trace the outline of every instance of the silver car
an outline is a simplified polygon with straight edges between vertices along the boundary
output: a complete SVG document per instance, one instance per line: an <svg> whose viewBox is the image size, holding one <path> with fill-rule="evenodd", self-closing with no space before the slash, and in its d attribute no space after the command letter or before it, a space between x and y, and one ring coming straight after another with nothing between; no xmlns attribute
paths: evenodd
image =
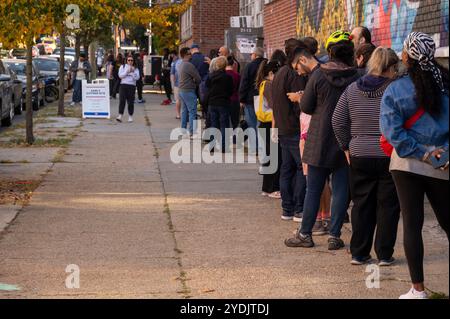
<svg viewBox="0 0 450 319"><path fill-rule="evenodd" d="M0 117L2 126L10 126L15 113L15 107L13 97L14 92L14 88L12 80L10 75L6 73L6 69L0 60Z"/></svg>

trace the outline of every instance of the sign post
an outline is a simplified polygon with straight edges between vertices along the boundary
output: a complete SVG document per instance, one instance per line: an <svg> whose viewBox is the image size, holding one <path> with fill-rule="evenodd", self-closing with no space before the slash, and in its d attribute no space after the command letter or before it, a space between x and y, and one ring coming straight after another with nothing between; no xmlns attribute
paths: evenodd
<svg viewBox="0 0 450 319"><path fill-rule="evenodd" d="M83 118L103 118L110 119L111 114L110 109L110 104L109 81L106 79L98 79L100 80L95 80L88 84L86 80L82 80L82 108Z"/></svg>

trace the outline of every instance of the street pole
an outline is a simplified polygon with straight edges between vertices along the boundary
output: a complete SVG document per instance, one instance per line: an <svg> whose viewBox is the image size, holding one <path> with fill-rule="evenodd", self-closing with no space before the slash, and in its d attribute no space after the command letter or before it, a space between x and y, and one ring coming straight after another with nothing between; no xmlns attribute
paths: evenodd
<svg viewBox="0 0 450 319"><path fill-rule="evenodd" d="M149 46L148 55L151 55L153 50L152 45L152 22L150 22L149 25ZM152 0L149 0L149 7L152 8Z"/></svg>

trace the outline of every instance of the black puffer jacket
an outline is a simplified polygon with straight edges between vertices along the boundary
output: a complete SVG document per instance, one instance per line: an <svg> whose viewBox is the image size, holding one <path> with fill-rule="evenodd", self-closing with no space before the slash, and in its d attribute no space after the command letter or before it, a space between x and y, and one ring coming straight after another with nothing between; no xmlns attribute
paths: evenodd
<svg viewBox="0 0 450 319"><path fill-rule="evenodd" d="M307 84L300 106L302 112L312 115L302 161L309 165L328 168L339 168L347 164L344 152L340 148L336 139L332 126L332 117L339 98L348 85L357 80L360 76L356 68L348 66L344 64L331 61L323 65L313 73Z"/></svg>
<svg viewBox="0 0 450 319"><path fill-rule="evenodd" d="M230 99L233 93L233 78L224 71L216 71L211 73L210 73L206 81L207 92L205 100L205 103L210 106L223 106L230 107Z"/></svg>

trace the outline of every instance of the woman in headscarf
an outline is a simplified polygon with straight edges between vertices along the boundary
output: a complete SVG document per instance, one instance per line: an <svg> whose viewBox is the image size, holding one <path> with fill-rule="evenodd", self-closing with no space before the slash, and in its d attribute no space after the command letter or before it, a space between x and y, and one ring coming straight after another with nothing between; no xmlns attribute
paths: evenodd
<svg viewBox="0 0 450 319"><path fill-rule="evenodd" d="M435 50L435 43L429 35L419 32L413 32L405 39L402 60L408 70L408 74L394 82L388 87L383 97L381 105L381 130L386 139L394 148L391 158L390 168L397 190L403 218L404 236L404 247L412 282L412 287L409 292L399 297L403 299L426 299L427 295L425 291L423 265L424 251L422 235L422 229L424 221L424 195L426 194L440 225L448 236L449 224L449 204L448 200L449 186L448 182L449 116L448 73L437 64L434 58Z"/></svg>

